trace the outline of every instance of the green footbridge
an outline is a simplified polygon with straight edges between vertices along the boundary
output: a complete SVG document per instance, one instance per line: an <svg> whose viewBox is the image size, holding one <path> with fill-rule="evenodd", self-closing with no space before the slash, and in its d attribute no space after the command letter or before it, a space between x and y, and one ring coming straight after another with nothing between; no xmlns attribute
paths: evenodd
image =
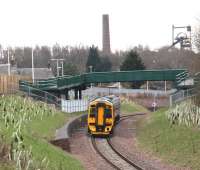
<svg viewBox="0 0 200 170"><path fill-rule="evenodd" d="M187 79L189 74L188 73L187 69L170 69L162 70L164 69L160 70L147 70L125 71L105 72L101 72L85 73L80 75L72 76L65 76L53 78L45 80L39 80L34 82L36 83L33 84L29 82L25 81L20 81L19 84L21 90L28 92L29 89L30 91L30 87L53 93L57 95L65 94L67 99L68 97L68 91L72 89L76 90L75 91L75 97L76 99L78 95L80 99L81 97L81 91L85 89L86 89L86 87L92 83L102 83L123 82L144 81L171 81L175 83L176 85L183 81Z"/></svg>

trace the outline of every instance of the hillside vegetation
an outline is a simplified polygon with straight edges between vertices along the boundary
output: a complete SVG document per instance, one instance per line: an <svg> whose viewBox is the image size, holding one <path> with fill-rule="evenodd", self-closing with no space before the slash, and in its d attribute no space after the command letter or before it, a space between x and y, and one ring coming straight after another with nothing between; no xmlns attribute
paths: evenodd
<svg viewBox="0 0 200 170"><path fill-rule="evenodd" d="M164 162L171 163L178 166L184 167L188 167L195 170L200 170L200 164L199 160L200 156L200 140L199 121L198 123L199 118L198 113L199 115L199 111L196 106L192 107L191 103L187 102L183 102L182 104L175 106L175 108L171 108L170 110L166 109L161 109L156 112L152 113L151 117L147 119L140 123L139 127L140 129L138 135L139 144L141 148L156 156L161 158Z"/></svg>
<svg viewBox="0 0 200 170"><path fill-rule="evenodd" d="M130 114L136 112L138 112L147 113L148 111L146 108L132 101L125 98L121 98L121 110L122 114Z"/></svg>
<svg viewBox="0 0 200 170"><path fill-rule="evenodd" d="M17 96L1 96L0 99L0 169L6 169L33 170L37 169L44 170L83 169L79 162L73 158L68 154L60 149L51 145L48 141L53 138L56 129L63 125L67 121L69 117L63 113L59 112L54 109L43 103L38 102L34 102L30 99Z"/></svg>

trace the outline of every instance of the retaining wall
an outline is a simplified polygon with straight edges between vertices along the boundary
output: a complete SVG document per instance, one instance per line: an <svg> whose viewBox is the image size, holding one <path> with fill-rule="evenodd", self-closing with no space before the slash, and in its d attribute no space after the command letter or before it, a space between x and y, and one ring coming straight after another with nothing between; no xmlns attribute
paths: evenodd
<svg viewBox="0 0 200 170"><path fill-rule="evenodd" d="M55 139L49 142L61 148L66 151L70 152L70 147L69 138L72 136L73 132L80 128L84 127L85 125L86 127L87 119L87 114L82 114L84 115L81 115L77 117L76 117L71 120L61 128L56 130Z"/></svg>

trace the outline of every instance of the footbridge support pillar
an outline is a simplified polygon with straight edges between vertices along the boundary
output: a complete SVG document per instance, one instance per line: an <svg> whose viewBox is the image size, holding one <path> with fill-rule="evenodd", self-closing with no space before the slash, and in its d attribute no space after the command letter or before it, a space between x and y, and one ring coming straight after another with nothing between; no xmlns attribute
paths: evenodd
<svg viewBox="0 0 200 170"><path fill-rule="evenodd" d="M66 98L64 99L69 100L69 91L67 90L64 91L65 97Z"/></svg>
<svg viewBox="0 0 200 170"><path fill-rule="evenodd" d="M82 90L80 88L78 91L79 95L79 99L82 99Z"/></svg>
<svg viewBox="0 0 200 170"><path fill-rule="evenodd" d="M78 89L74 89L74 95L76 101L78 98Z"/></svg>
<svg viewBox="0 0 200 170"><path fill-rule="evenodd" d="M74 90L74 94L75 100L82 99L82 89L81 88L77 88L75 89Z"/></svg>
<svg viewBox="0 0 200 170"><path fill-rule="evenodd" d="M61 91L57 91L56 94L57 97L60 98L61 98L61 93L62 95Z"/></svg>

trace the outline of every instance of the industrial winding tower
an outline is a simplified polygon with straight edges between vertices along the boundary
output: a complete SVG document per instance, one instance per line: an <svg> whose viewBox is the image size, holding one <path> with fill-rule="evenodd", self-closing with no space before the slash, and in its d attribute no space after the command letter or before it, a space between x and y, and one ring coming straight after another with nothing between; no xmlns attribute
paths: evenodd
<svg viewBox="0 0 200 170"><path fill-rule="evenodd" d="M103 17L103 25L102 23L103 27L103 38L102 36L103 40L103 53L107 55L109 55L111 50L110 49L110 39L109 24L109 16L108 14L104 14Z"/></svg>

